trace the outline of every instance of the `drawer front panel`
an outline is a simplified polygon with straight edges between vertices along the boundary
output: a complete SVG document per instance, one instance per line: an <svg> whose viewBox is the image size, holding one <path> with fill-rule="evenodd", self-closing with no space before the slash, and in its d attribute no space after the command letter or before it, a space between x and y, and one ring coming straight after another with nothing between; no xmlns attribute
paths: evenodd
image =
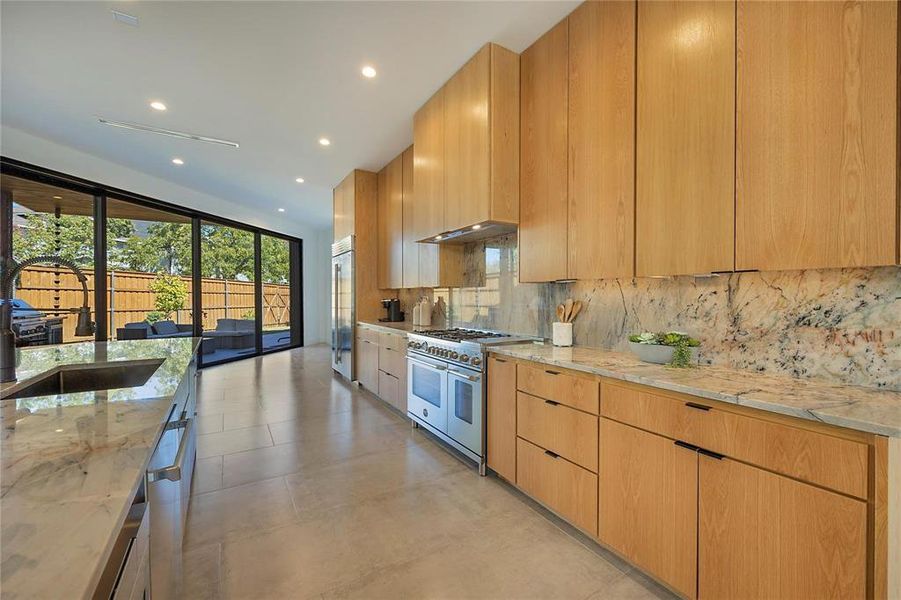
<svg viewBox="0 0 901 600"><path fill-rule="evenodd" d="M599 385L597 380L589 377L578 376L550 366L540 365L534 363L528 364L518 364L517 381L519 390L540 398L553 400L565 405L594 414L598 414Z"/></svg>
<svg viewBox="0 0 901 600"><path fill-rule="evenodd" d="M380 347L386 348L402 354L402 355L406 355L406 349L407 337L396 334L392 334L380 332L378 340Z"/></svg>
<svg viewBox="0 0 901 600"><path fill-rule="evenodd" d="M573 464L560 457L555 458L549 455L541 448L525 440L517 438L517 484L523 491L540 501L570 522L593 535L597 536L597 504L598 482L597 475Z"/></svg>
<svg viewBox="0 0 901 600"><path fill-rule="evenodd" d="M396 407L399 399L400 387L398 378L383 371L379 371L379 380L378 395L383 400Z"/></svg>
<svg viewBox="0 0 901 600"><path fill-rule="evenodd" d="M597 473L598 459L598 417L568 407L550 400L544 400L519 391L517 398L517 435L543 448L551 451L593 472Z"/></svg>
<svg viewBox="0 0 901 600"><path fill-rule="evenodd" d="M602 382L604 402L601 411L603 416L675 439L682 440L712 451L780 473L861 498L867 498L868 449L866 444L731 412L712 406L711 402L700 399L689 401L663 396L641 389Z"/></svg>
<svg viewBox="0 0 901 600"><path fill-rule="evenodd" d="M388 348L384 346L379 346L379 366L380 370L384 371L398 378L405 378L406 372L406 360L405 355L397 351Z"/></svg>
<svg viewBox="0 0 901 600"><path fill-rule="evenodd" d="M361 326L357 326L357 338L364 340L374 344L379 344L379 335L377 331Z"/></svg>

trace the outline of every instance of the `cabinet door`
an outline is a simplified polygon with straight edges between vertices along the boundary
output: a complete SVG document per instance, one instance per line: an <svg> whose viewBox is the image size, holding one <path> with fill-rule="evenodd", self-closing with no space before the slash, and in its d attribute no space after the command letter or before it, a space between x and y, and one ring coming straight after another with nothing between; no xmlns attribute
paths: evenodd
<svg viewBox="0 0 901 600"><path fill-rule="evenodd" d="M738 1L737 27L738 65L736 220L736 265L738 269L796 269L882 265L896 263L897 208L896 185L898 157L896 143L897 111L897 2L754 2Z"/></svg>
<svg viewBox="0 0 901 600"><path fill-rule="evenodd" d="M600 421L599 492L599 536L600 540L689 598L696 596L697 542L697 496L698 452L678 446L671 440L602 417Z"/></svg>
<svg viewBox="0 0 901 600"><path fill-rule="evenodd" d="M402 283L400 287L407 288L420 287L419 260L420 253L419 246L416 242L415 218L416 204L414 196L413 177L413 168L414 152L412 146L402 153L402 241L403 245L402 254Z"/></svg>
<svg viewBox="0 0 901 600"><path fill-rule="evenodd" d="M444 115L445 111L444 88L442 88L424 105L414 114L414 136L413 181L417 205L414 215L415 239L420 240L436 236L444 231L445 205L445 142Z"/></svg>
<svg viewBox="0 0 901 600"><path fill-rule="evenodd" d="M490 176L489 115L489 90L490 46L486 45L457 72L444 86L445 118L444 134L445 142L445 184L446 201L444 231L456 229L488 219L491 199L489 193Z"/></svg>
<svg viewBox="0 0 901 600"><path fill-rule="evenodd" d="M358 381L365 388L377 394L378 392L378 345L373 343L368 340L357 338L357 357L358 363L357 367Z"/></svg>
<svg viewBox="0 0 901 600"><path fill-rule="evenodd" d="M703 599L756 598L866 598L866 502L853 499L728 459L716 459L701 455L699 469L698 596Z"/></svg>
<svg viewBox="0 0 901 600"><path fill-rule="evenodd" d="M636 219L636 272L638 276L693 274L733 270L734 263L735 23L734 2L662 0L638 3Z"/></svg>
<svg viewBox="0 0 901 600"><path fill-rule="evenodd" d="M378 259L378 283L380 289L395 289L403 286L403 155L399 155L379 173L378 188L378 236L379 240Z"/></svg>
<svg viewBox="0 0 901 600"><path fill-rule="evenodd" d="M487 463L490 468L509 481L516 482L516 364L506 359L491 357L488 363L487 430Z"/></svg>
<svg viewBox="0 0 901 600"><path fill-rule="evenodd" d="M351 172L333 191L333 240L337 241L345 237L354 233L355 201L354 203L355 184L355 172Z"/></svg>
<svg viewBox="0 0 901 600"><path fill-rule="evenodd" d="M519 250L520 267L520 281L529 282L550 281L567 278L567 115L568 25L565 19L545 34L521 54L521 125L520 132L521 154Z"/></svg>
<svg viewBox="0 0 901 600"><path fill-rule="evenodd" d="M568 190L568 279L596 279L608 277L631 277L634 273L634 155L635 2L584 2L569 17L568 140L569 185Z"/></svg>

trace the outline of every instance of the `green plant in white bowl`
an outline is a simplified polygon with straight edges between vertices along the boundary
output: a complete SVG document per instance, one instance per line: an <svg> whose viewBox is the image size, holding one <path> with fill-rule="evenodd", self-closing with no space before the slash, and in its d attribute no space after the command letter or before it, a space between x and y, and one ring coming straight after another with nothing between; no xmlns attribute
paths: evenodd
<svg viewBox="0 0 901 600"><path fill-rule="evenodd" d="M671 332L645 332L629 336L630 347L637 356L644 361L670 365L679 368L688 368L696 361L697 355L696 348L700 346L700 342L683 332L669 331Z"/></svg>

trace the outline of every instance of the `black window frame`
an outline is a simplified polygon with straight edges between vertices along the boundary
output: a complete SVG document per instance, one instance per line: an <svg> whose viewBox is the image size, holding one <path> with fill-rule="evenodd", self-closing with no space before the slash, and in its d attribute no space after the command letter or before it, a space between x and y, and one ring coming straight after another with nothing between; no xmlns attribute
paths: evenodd
<svg viewBox="0 0 901 600"><path fill-rule="evenodd" d="M256 332L255 352L219 361L207 366L216 366L232 362L297 348L304 346L303 295L303 239L190 208L56 171L5 156L0 156L0 173L83 193L93 196L94 238L94 301L96 326L95 341L104 342L110 339L106 320L107 306L107 199L111 197L117 200L180 215L192 220L192 318L194 335L199 338L202 333L202 294L200 227L202 222L240 229L254 234L254 285ZM289 243L290 268L289 268L291 339L289 344L264 350L262 344L263 297L261 242L262 235L283 239ZM12 256L12 238L0 242L0 253L4 259ZM203 368L203 354L199 352L198 365Z"/></svg>

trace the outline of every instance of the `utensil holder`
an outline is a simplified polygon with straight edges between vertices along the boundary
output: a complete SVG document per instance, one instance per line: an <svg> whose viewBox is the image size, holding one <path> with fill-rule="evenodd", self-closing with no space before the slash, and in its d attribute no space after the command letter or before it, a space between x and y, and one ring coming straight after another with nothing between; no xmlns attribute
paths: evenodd
<svg viewBox="0 0 901 600"><path fill-rule="evenodd" d="M567 347L572 346L573 334L573 324L568 322L554 322L552 325L552 342L554 346Z"/></svg>

